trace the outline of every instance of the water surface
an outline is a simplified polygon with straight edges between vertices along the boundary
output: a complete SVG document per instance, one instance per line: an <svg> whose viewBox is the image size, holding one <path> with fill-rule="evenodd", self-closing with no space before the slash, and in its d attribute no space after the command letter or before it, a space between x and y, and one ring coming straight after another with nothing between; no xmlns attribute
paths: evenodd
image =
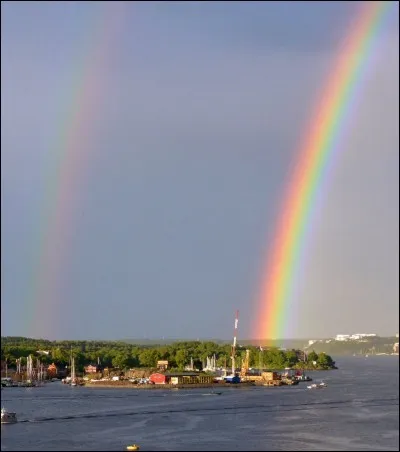
<svg viewBox="0 0 400 452"><path fill-rule="evenodd" d="M17 425L1 425L1 450L20 451L124 450L127 444L138 443L143 451L184 451L216 450L221 451L284 451L317 450L382 451L399 450L399 362L396 356L337 358L339 370L310 373L315 382L324 380L329 387L319 390L306 390L307 382L291 387L271 387L224 388L221 395L213 394L211 389L175 390L147 390L71 387L52 382L41 388L6 388L1 391L3 405L8 409L16 412L20 421Z"/></svg>

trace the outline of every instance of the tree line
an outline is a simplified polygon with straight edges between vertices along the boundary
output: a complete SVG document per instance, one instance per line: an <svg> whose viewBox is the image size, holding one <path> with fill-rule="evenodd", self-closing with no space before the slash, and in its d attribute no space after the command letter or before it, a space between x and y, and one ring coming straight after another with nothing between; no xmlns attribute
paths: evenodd
<svg viewBox="0 0 400 452"><path fill-rule="evenodd" d="M41 354L40 359L43 364L55 363L59 367L69 366L71 354L75 359L75 363L81 371L85 365L100 363L103 367L117 367L122 369L142 367L154 368L159 360L169 360L169 368L183 370L193 358L194 367L201 370L205 363L207 358L215 355L217 367L231 366L231 345L212 342L190 341L177 342L166 345L140 345L119 341L53 341L32 339L20 337L2 337L1 342L1 361L7 361L9 367L15 366L17 359L21 358L21 364L26 365L26 358L31 354L38 357L38 350L50 351L49 355ZM247 349L251 350L249 367L278 370L286 367L330 369L334 367L334 363L331 357L322 352L318 354L313 351L304 356L303 352L296 350L283 350L273 347L263 349L259 347L249 345L245 347L237 347L236 354L236 362L238 367L242 363Z"/></svg>

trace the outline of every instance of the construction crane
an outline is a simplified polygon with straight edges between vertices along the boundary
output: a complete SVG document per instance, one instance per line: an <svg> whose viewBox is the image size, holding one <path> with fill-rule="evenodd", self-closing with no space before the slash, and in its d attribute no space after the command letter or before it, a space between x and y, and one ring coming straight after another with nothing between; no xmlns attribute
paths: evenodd
<svg viewBox="0 0 400 452"><path fill-rule="evenodd" d="M246 349L246 353L245 358L243 361L240 373L240 376L241 380L245 379L246 376L248 372L249 368L250 354L250 350L248 349Z"/></svg>
<svg viewBox="0 0 400 452"><path fill-rule="evenodd" d="M231 351L232 369L232 376L235 376L236 367L235 363L236 347L237 336L238 320L239 312L237 309L235 317L234 330L234 334L232 347Z"/></svg>

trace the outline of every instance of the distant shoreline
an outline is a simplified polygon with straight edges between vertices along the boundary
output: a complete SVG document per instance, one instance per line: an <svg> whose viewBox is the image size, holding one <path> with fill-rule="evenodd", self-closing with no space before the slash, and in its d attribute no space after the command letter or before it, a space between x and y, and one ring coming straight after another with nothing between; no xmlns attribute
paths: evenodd
<svg viewBox="0 0 400 452"><path fill-rule="evenodd" d="M90 388L116 388L145 390L148 389L152 390L153 389L185 389L208 388L217 388L215 387L223 388L241 386L251 386L251 384L245 383L234 384L218 383L191 384L145 384L137 385L130 383L112 383L108 382L104 383L86 383L82 386Z"/></svg>

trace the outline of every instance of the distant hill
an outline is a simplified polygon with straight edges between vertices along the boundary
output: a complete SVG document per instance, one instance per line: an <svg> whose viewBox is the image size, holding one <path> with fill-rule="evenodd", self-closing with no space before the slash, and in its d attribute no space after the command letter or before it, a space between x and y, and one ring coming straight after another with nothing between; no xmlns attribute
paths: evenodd
<svg viewBox="0 0 400 452"><path fill-rule="evenodd" d="M148 346L163 345L167 345L178 342L191 342L195 341L204 342L211 342L222 345L232 343L232 339L208 338L133 338L129 338L110 340L98 339L94 340L74 339L68 339L53 341L46 339L37 339L25 337L9 336L0 338L3 344L12 343L24 343L24 342L45 344L71 342L71 343L98 342L106 344L109 343L126 343L130 344ZM266 347L277 347L290 349L293 348L303 348L308 345L308 340L304 339L287 339L271 340L249 339L242 339L238 338L238 344L243 346L250 345Z"/></svg>
<svg viewBox="0 0 400 452"><path fill-rule="evenodd" d="M223 345L232 343L232 339L201 338L174 338L154 339L132 338L128 338L120 340L130 344L145 345L151 346L152 345L166 345L177 342L189 342L194 341L207 342L211 342ZM291 349L293 348L298 349L302 349L308 345L308 340L304 339L287 339L271 340L249 339L238 339L238 344L243 346L250 345L265 347L275 347Z"/></svg>
<svg viewBox="0 0 400 452"><path fill-rule="evenodd" d="M392 353L394 344L399 342L399 338L394 336L388 337L379 337L378 336L358 340L338 341L331 338L314 340L311 344L308 339L289 339L271 340L249 339L239 339L237 345L244 347L251 345L259 347L275 347L288 350L292 349L310 351L314 350L318 353L323 352L334 356L360 354ZM212 342L219 345L231 344L232 339L200 338L154 338L150 339L140 338L128 338L116 340L67 340L51 341L44 339L36 339L21 337L15 337L10 336L1 338L1 346L10 346L21 345L25 343L31 345L33 344L41 349L52 346L84 346L84 344L97 343L97 346L103 346L107 347L111 344L127 344L148 347L168 345L179 342Z"/></svg>
<svg viewBox="0 0 400 452"><path fill-rule="evenodd" d="M130 344L147 345L165 345L174 343L179 342L190 342L194 341L205 342L211 341L212 342L221 344L228 343L228 341L218 339L190 338L171 338L155 339L133 338L126 338L118 341L125 342Z"/></svg>
<svg viewBox="0 0 400 452"><path fill-rule="evenodd" d="M392 353L393 351L394 344L399 342L399 339L394 336L388 337L380 337L376 337L366 338L358 340L338 341L331 339L319 340L309 345L306 349L309 351L314 350L318 353L323 352L333 356L348 355L360 355L386 353Z"/></svg>
<svg viewBox="0 0 400 452"><path fill-rule="evenodd" d="M309 351L314 350L317 352L324 352L335 356L344 355L375 353L390 353L393 349L393 344L400 340L394 336L389 337L376 337L365 340L337 341L331 338L319 339L310 345L308 339L287 339L271 340L249 339L238 339L238 346L246 346L251 345L265 347L275 347L285 349L297 349ZM207 342L213 342L221 345L230 344L233 339L199 338L174 338L154 339L132 338L127 338L119 341L144 346L167 345L178 342L190 342L194 341Z"/></svg>

